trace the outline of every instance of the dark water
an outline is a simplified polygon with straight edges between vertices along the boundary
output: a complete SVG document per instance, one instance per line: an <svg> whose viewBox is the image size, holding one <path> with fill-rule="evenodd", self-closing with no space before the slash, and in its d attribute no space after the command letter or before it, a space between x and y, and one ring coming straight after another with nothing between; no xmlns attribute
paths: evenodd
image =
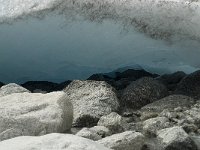
<svg viewBox="0 0 200 150"><path fill-rule="evenodd" d="M200 53L199 43L196 41L164 41L148 37L143 34L136 31L132 28L128 31L124 30L122 25L109 21L104 21L100 23L87 21L68 21L62 16L54 15L52 16L48 16L43 19L30 18L26 20L21 20L9 25L5 24L0 24L0 81L5 82L24 82L30 80L45 80L59 82L70 79L84 79L97 72L109 72L120 67L131 66L137 64L150 71L158 73L166 73L173 72L177 70L182 70L188 73L198 69L200 65L199 57Z"/></svg>

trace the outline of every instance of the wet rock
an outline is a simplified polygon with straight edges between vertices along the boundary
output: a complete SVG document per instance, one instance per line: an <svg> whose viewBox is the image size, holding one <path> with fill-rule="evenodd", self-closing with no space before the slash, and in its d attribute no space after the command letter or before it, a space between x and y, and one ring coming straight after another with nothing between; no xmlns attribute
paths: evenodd
<svg viewBox="0 0 200 150"><path fill-rule="evenodd" d="M130 108L136 109L141 108L141 107L153 102L164 97L168 94L168 91L165 86L154 79L153 78L145 77L146 78L142 78L136 81L131 83L124 91L122 95L121 101L120 101L125 107Z"/></svg>
<svg viewBox="0 0 200 150"><path fill-rule="evenodd" d="M175 93L181 94L193 97L194 98L200 98L200 91L199 93L200 89L200 71L197 71L188 75L184 78L181 81L178 85L176 89Z"/></svg>
<svg viewBox="0 0 200 150"><path fill-rule="evenodd" d="M0 142L0 149L3 150L48 150L93 150L109 150L109 149L91 140L87 139L77 136L69 134L65 134L53 133L51 134L50 134L42 136L24 136L18 137Z"/></svg>
<svg viewBox="0 0 200 150"><path fill-rule="evenodd" d="M4 96L15 93L19 93L30 92L30 91L22 87L21 86L14 83L10 83L10 84L5 85L0 88L0 97L3 96Z"/></svg>
<svg viewBox="0 0 200 150"><path fill-rule="evenodd" d="M108 128L112 133L117 133L122 132L124 131L123 127L124 125L124 121L122 117L118 114L114 112L110 113L109 115L103 116L99 119L98 124L98 126L104 126Z"/></svg>
<svg viewBox="0 0 200 150"><path fill-rule="evenodd" d="M71 103L64 92L55 92L46 94L34 93L29 93L19 93L11 94L6 96L0 97L0 141L15 137L24 135L31 136L35 136L42 135L55 132L65 132L70 130L72 124L73 112Z"/></svg>
<svg viewBox="0 0 200 150"><path fill-rule="evenodd" d="M175 127L168 128L160 130L157 134L158 138L160 141L163 149L166 150L197 150L197 147L195 143L194 142L184 130L180 127L175 126Z"/></svg>
<svg viewBox="0 0 200 150"><path fill-rule="evenodd" d="M109 136L98 141L96 142L103 145L106 147L110 148L114 150L141 150L142 146L143 147L145 139L143 135L141 133L132 131L127 131L122 133L111 135L113 136Z"/></svg>
<svg viewBox="0 0 200 150"><path fill-rule="evenodd" d="M98 121L101 116L106 115L114 111L117 111L119 107L118 99L115 93L115 91L110 85L103 81L91 81L89 80L85 81L75 80L65 89L64 90L67 94L73 105L74 115L73 126L80 127L88 127L96 125Z"/></svg>

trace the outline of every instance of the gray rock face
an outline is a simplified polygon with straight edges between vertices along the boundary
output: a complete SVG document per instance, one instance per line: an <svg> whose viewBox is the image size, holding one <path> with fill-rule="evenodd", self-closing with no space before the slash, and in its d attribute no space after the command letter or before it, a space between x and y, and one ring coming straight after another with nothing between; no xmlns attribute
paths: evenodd
<svg viewBox="0 0 200 150"><path fill-rule="evenodd" d="M165 128L169 127L169 120L165 117L155 117L157 118L152 118L147 120L143 122L143 132L147 135L156 135L157 131L162 129Z"/></svg>
<svg viewBox="0 0 200 150"><path fill-rule="evenodd" d="M175 126L175 127L168 128L158 131L157 136L160 141L162 146L164 150L197 150L197 147L195 143L191 139L187 133L180 127Z"/></svg>
<svg viewBox="0 0 200 150"><path fill-rule="evenodd" d="M103 116L100 118L98 122L98 126L104 126L108 128L112 133L116 133L123 132L124 128L123 130L124 121L122 117L118 114L114 112L110 113L109 115Z"/></svg>
<svg viewBox="0 0 200 150"><path fill-rule="evenodd" d="M91 130L88 128L84 128L80 130L76 135L82 137L96 141L102 139L100 135L98 135L95 131Z"/></svg>
<svg viewBox="0 0 200 150"><path fill-rule="evenodd" d="M10 95L8 94L19 93L30 92L30 91L14 83L10 83L10 84L5 85L0 88L0 97L3 96Z"/></svg>
<svg viewBox="0 0 200 150"><path fill-rule="evenodd" d="M119 107L118 99L113 88L105 82L103 81L85 81L75 80L64 90L67 94L73 105L74 113L73 127L74 126L82 127L87 126L91 126L96 125L96 124L101 116L106 115L112 112L113 111L117 111Z"/></svg>
<svg viewBox="0 0 200 150"><path fill-rule="evenodd" d="M168 94L168 90L167 89L163 84L152 78L146 77L145 77L131 83L124 91L122 95L121 101L122 105L124 105L128 108L132 108L136 109L141 108L141 107L153 102L164 97Z"/></svg>
<svg viewBox="0 0 200 150"><path fill-rule="evenodd" d="M137 132L129 131L127 131L122 133L111 135L113 136L109 136L98 141L96 141L100 144L104 145L106 147L110 148L114 150L141 150L142 146L143 148L144 142L144 137L141 133Z"/></svg>
<svg viewBox="0 0 200 150"><path fill-rule="evenodd" d="M150 112L156 112L160 113L161 112L165 109L173 110L175 108L179 106L180 107L188 107L192 106L195 102L195 100L194 99L187 96L181 95L171 95L167 97L166 97L154 102L143 107L141 109L144 113L145 111Z"/></svg>
<svg viewBox="0 0 200 150"><path fill-rule="evenodd" d="M200 101L198 101L195 105L191 107L191 109L184 111L183 114L184 114L183 117L187 123L196 125L200 130Z"/></svg>
<svg viewBox="0 0 200 150"><path fill-rule="evenodd" d="M72 105L64 92L53 92L48 94L30 93L17 93L1 97L0 98L0 141L11 138L24 135L31 136L43 135L48 133L59 132L65 132L71 128L73 115Z"/></svg>
<svg viewBox="0 0 200 150"><path fill-rule="evenodd" d="M101 139L107 136L110 136L111 135L111 131L107 128L103 126L95 126L91 128L83 128L75 135L90 139L96 141Z"/></svg>
<svg viewBox="0 0 200 150"><path fill-rule="evenodd" d="M3 150L109 150L109 149L93 141L84 138L69 134L65 134L54 133L50 134L42 136L24 136L18 137L0 142L0 149Z"/></svg>
<svg viewBox="0 0 200 150"><path fill-rule="evenodd" d="M176 93L185 95L190 96L194 98L200 98L200 91L199 93L200 89L200 71L197 71L193 73L188 75L184 78L181 81L178 85L176 91L175 91Z"/></svg>
<svg viewBox="0 0 200 150"><path fill-rule="evenodd" d="M103 126L95 126L89 129L93 131L103 138L111 135L111 131L107 128Z"/></svg>

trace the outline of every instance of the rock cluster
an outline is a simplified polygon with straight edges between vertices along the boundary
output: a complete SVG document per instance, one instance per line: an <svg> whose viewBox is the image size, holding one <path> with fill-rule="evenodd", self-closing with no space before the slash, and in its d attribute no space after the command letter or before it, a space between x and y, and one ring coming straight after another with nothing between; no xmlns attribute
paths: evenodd
<svg viewBox="0 0 200 150"><path fill-rule="evenodd" d="M130 71L119 73L114 77L110 77L106 75L95 75L90 77L91 80L82 81L78 80L73 81L61 91L53 92L48 93L48 86L43 89L46 92L36 93L30 88L42 83L34 83L32 87L29 82L29 90L17 84L11 84L5 85L0 88L0 149L3 150L29 150L34 149L38 150L42 149L71 150L152 150L200 150L200 115L199 84L198 71L189 75L179 72L170 75L154 76L144 72ZM113 83L129 80L130 83L123 87L117 88Z"/></svg>

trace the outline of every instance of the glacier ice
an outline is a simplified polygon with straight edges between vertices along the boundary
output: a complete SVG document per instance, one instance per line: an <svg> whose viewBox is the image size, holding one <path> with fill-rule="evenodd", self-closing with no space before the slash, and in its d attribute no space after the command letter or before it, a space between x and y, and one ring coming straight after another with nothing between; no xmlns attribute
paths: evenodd
<svg viewBox="0 0 200 150"><path fill-rule="evenodd" d="M61 14L62 13L68 17L76 15L80 15L86 19L93 21L100 21L106 19L110 19L121 22L126 25L135 27L139 30L155 38L168 38L177 34L179 38L187 38L200 40L200 4L199 0L0 0L0 23L10 20L23 17L27 15L33 14L37 12L58 10ZM36 14L39 15L40 13Z"/></svg>

